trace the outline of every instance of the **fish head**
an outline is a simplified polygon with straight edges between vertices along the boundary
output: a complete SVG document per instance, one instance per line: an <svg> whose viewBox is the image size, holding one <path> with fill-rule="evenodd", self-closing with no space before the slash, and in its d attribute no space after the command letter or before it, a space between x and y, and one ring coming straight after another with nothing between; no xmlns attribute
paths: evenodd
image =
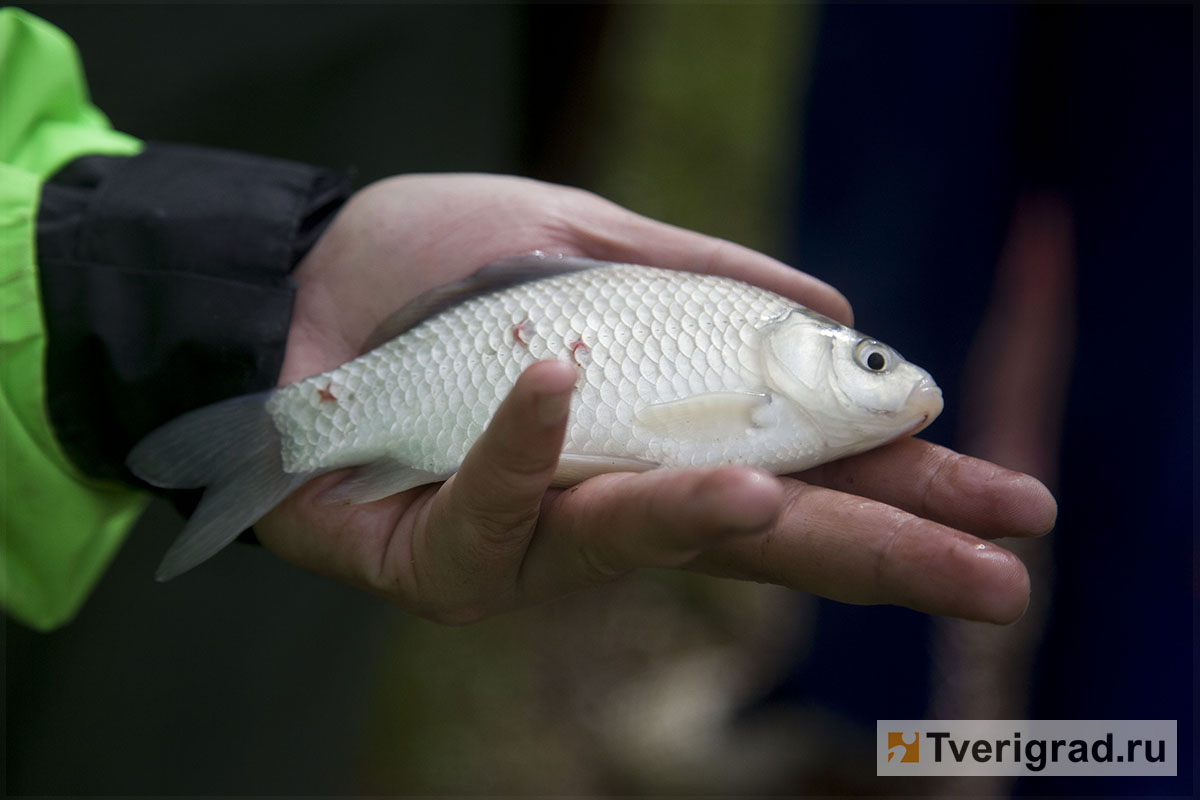
<svg viewBox="0 0 1200 800"><path fill-rule="evenodd" d="M942 393L928 372L903 358L897 351L885 344L808 309L792 307L764 327L764 378L773 390L793 401L802 415L831 448L847 452L858 451L925 428L943 409Z"/></svg>

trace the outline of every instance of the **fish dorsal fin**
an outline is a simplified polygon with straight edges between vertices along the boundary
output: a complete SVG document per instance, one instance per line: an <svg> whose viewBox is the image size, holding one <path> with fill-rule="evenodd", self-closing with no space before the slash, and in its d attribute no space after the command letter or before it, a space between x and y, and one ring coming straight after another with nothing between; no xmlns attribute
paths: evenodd
<svg viewBox="0 0 1200 800"><path fill-rule="evenodd" d="M499 291L529 282L567 273L579 272L610 265L610 262L560 255L549 255L538 253L498 260L484 266L468 277L430 290L418 296L383 320L365 341L359 353L366 353L401 335L425 320L451 307L471 298Z"/></svg>

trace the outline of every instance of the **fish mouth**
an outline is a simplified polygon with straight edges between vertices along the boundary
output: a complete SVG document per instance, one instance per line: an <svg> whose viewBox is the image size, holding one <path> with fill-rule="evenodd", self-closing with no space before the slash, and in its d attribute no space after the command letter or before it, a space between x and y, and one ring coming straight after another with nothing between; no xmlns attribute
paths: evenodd
<svg viewBox="0 0 1200 800"><path fill-rule="evenodd" d="M932 421L930 414L923 414L921 419L900 435L903 436L911 436L916 434L925 429Z"/></svg>
<svg viewBox="0 0 1200 800"><path fill-rule="evenodd" d="M906 411L914 415L921 414L920 419L903 435L914 435L928 426L943 411L943 398L941 390L931 378L925 376L912 390L905 404Z"/></svg>

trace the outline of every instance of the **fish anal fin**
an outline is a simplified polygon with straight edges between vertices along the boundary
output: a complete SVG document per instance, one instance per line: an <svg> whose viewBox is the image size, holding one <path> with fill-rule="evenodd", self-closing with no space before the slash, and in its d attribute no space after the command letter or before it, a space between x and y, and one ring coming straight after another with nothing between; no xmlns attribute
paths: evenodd
<svg viewBox="0 0 1200 800"><path fill-rule="evenodd" d="M383 459L353 469L344 479L318 495L314 502L320 505L355 505L375 501L418 486L445 480L449 476L419 470L392 459Z"/></svg>
<svg viewBox="0 0 1200 800"><path fill-rule="evenodd" d="M614 472L643 472L658 467L658 463L632 458L562 453L551 485L560 488L574 485L597 475Z"/></svg>
<svg viewBox="0 0 1200 800"><path fill-rule="evenodd" d="M714 439L738 435L751 428L766 427L770 424L769 408L773 397L767 393L727 391L703 393L645 406L635 411L634 418L638 426L652 433L669 438Z"/></svg>

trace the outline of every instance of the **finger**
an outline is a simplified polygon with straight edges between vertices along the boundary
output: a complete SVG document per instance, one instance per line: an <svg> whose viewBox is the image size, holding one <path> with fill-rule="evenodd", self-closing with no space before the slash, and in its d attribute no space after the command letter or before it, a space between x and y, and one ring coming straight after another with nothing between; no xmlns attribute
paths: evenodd
<svg viewBox="0 0 1200 800"><path fill-rule="evenodd" d="M907 513L884 504L795 481L785 483L785 508L776 525L764 533L724 543L697 558L691 567L710 574L775 583L844 602L859 604L897 604L927 613L1008 624L1020 618L1028 604L1029 578L1023 564L1011 553L965 533Z"/></svg>
<svg viewBox="0 0 1200 800"><path fill-rule="evenodd" d="M421 487L399 495L364 504L348 506L323 505L316 499L346 477L346 471L338 471L313 480L285 500L255 525L254 529L260 541L276 555L293 564L367 590L388 593L394 581L380 575L380 566L385 563L385 556L401 538L396 534L402 519L415 506L424 504L424 496L433 494L433 487Z"/></svg>
<svg viewBox="0 0 1200 800"><path fill-rule="evenodd" d="M446 611L472 619L501 609L475 607L486 599L502 607L511 589L538 518L540 505L554 473L564 437L572 391L577 375L575 367L559 361L542 361L527 368L498 409L485 431L472 447L458 472L445 483L414 536L412 559L424 599L437 606L428 610L435 616Z"/></svg>
<svg viewBox="0 0 1200 800"><path fill-rule="evenodd" d="M1036 478L917 439L905 437L885 447L817 467L797 476L806 482L868 497L961 530L987 538L1043 535L1054 527L1058 506L1048 489Z"/></svg>
<svg viewBox="0 0 1200 800"><path fill-rule="evenodd" d="M612 215L580 215L574 223L590 257L616 261L627 261L703 273L724 275L754 284L791 298L818 312L849 325L853 323L853 312L847 299L829 284L756 251L721 239L701 234L644 217L617 206L612 206Z"/></svg>
<svg viewBox="0 0 1200 800"><path fill-rule="evenodd" d="M519 580L523 602L535 602L615 578L639 567L676 567L687 563L714 544L765 530L773 523L783 498L778 479L764 472L742 467L726 467L713 470L659 470L638 474L622 473L596 477L557 495L543 507L540 531L530 548Z"/></svg>

